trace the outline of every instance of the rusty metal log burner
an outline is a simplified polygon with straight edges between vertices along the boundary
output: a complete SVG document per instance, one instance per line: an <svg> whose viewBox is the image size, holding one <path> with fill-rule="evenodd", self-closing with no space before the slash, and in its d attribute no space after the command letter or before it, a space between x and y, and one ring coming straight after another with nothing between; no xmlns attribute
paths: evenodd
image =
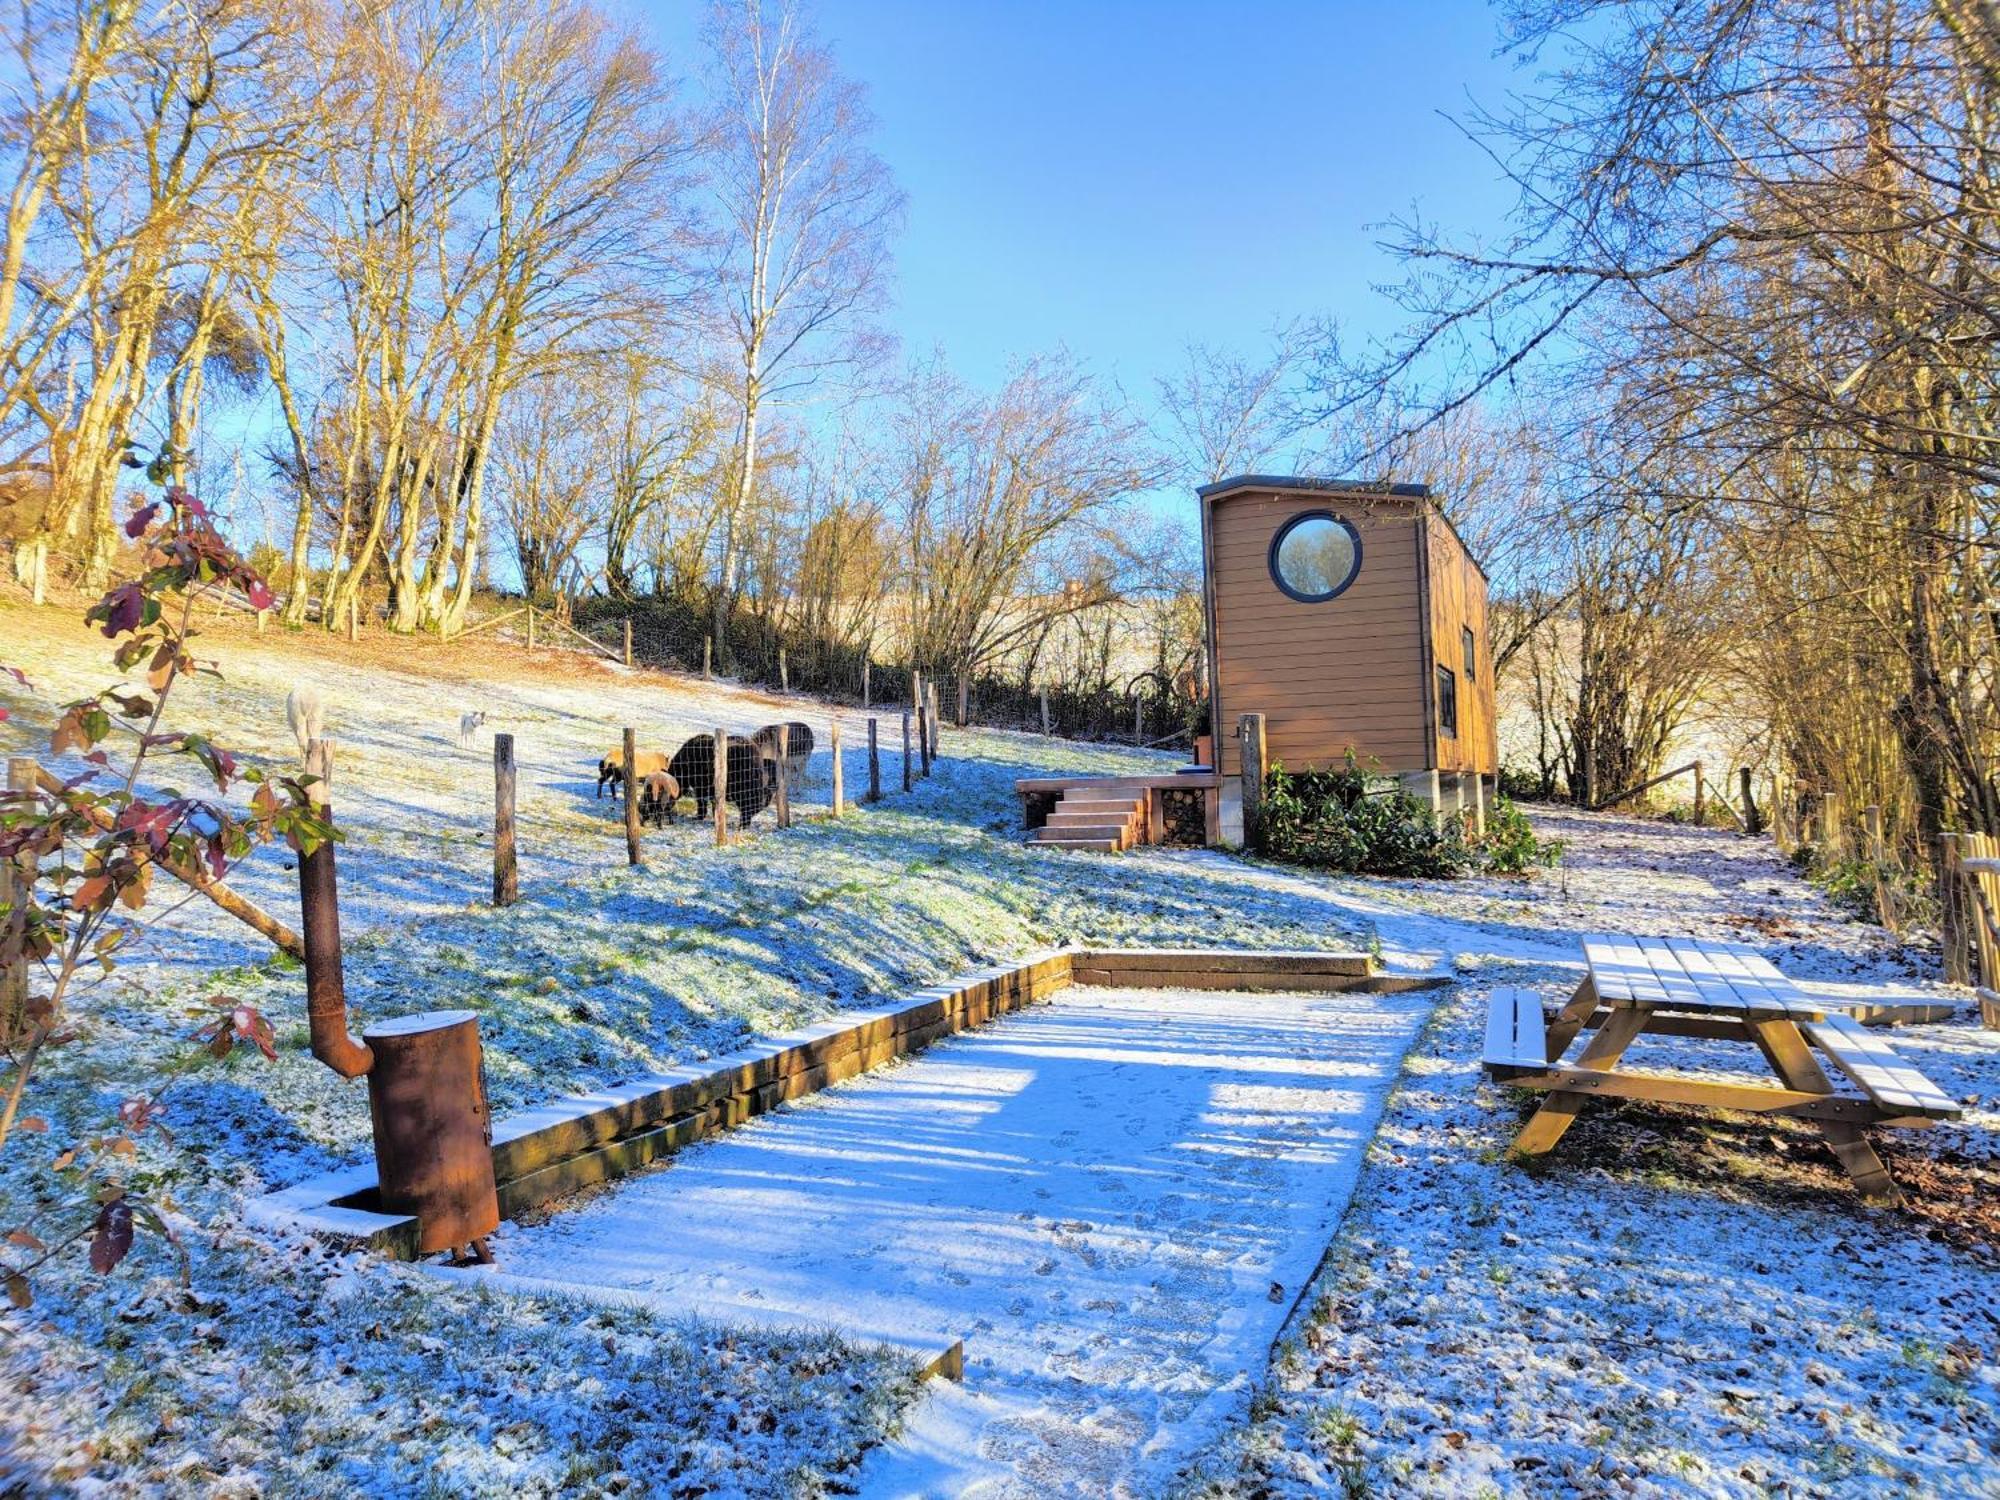
<svg viewBox="0 0 2000 1500"><path fill-rule="evenodd" d="M369 1028L360 1041L349 1033L340 940L334 845L328 842L299 859L308 1016L312 1055L344 1077L367 1077L381 1211L416 1215L421 1253L447 1251L489 1261L483 1238L497 1228L499 1216L491 1153L490 1117L483 1087L481 1051L474 1012L463 1010L428 1012L385 1021ZM331 750L325 741L313 741L305 760L315 801L325 807L331 778Z"/></svg>

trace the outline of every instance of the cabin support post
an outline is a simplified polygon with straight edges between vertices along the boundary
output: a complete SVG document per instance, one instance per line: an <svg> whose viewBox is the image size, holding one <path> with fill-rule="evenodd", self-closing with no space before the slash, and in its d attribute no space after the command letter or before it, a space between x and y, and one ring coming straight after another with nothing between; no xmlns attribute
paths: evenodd
<svg viewBox="0 0 2000 1500"><path fill-rule="evenodd" d="M1478 772L1464 772L1458 776L1458 799L1462 812L1469 815L1471 832L1475 836L1484 836L1486 825L1483 778Z"/></svg>
<svg viewBox="0 0 2000 1500"><path fill-rule="evenodd" d="M1429 811L1434 826L1442 826L1443 815L1438 772L1434 769L1401 772L1399 779L1403 792L1414 799Z"/></svg>
<svg viewBox="0 0 2000 1500"><path fill-rule="evenodd" d="M1238 724L1241 756L1241 791L1244 846L1254 852L1262 847L1261 808L1266 769L1266 716L1261 713L1246 713L1240 717Z"/></svg>

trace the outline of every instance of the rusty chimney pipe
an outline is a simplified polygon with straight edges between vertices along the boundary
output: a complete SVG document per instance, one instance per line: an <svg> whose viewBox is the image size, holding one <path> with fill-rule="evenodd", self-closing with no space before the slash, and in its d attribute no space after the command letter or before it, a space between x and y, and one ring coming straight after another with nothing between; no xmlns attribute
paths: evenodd
<svg viewBox="0 0 2000 1500"><path fill-rule="evenodd" d="M348 1079L368 1074L375 1061L371 1049L348 1032L339 924L334 843L329 841L298 860L311 1055ZM323 812L327 807L332 768L332 743L317 738L308 743L305 759L306 774L319 778L308 787L309 800Z"/></svg>

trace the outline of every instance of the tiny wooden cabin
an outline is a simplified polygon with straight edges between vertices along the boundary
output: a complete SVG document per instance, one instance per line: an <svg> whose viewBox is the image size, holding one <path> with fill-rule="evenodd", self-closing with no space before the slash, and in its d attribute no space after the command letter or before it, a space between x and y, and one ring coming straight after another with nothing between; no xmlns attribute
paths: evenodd
<svg viewBox="0 0 2000 1500"><path fill-rule="evenodd" d="M1373 484L1294 477L1238 476L1200 489L1210 694L1218 770L1230 777L1241 771L1238 718L1253 711L1266 715L1267 759L1290 770L1338 767L1349 748L1391 773L1430 769L1491 775L1497 770L1493 672L1487 628L1487 578L1425 486Z"/></svg>

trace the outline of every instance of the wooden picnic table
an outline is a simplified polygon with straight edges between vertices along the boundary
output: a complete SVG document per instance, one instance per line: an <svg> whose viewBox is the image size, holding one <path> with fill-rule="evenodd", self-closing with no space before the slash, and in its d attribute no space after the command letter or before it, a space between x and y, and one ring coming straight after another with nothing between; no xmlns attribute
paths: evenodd
<svg viewBox="0 0 2000 1500"><path fill-rule="evenodd" d="M1536 1157L1555 1147L1589 1097L1603 1096L1791 1116L1813 1121L1865 1198L1879 1202L1900 1202L1894 1183L1864 1133L1872 1126L1918 1127L1961 1115L1959 1107L1886 1043L1839 1009L1802 991L1758 953L1733 944L1619 935L1585 941L1587 972L1566 1004L1549 1016L1532 989L1498 991L1490 1003L1485 1063L1494 1076L1516 1086L1545 1090L1548 1095L1514 1141L1516 1154ZM1754 1045L1779 1085L1620 1068L1625 1050L1642 1034L1739 1041ZM1815 1050L1860 1090L1860 1097L1838 1092ZM1594 1032L1573 1063L1562 1060L1579 1032Z"/></svg>

